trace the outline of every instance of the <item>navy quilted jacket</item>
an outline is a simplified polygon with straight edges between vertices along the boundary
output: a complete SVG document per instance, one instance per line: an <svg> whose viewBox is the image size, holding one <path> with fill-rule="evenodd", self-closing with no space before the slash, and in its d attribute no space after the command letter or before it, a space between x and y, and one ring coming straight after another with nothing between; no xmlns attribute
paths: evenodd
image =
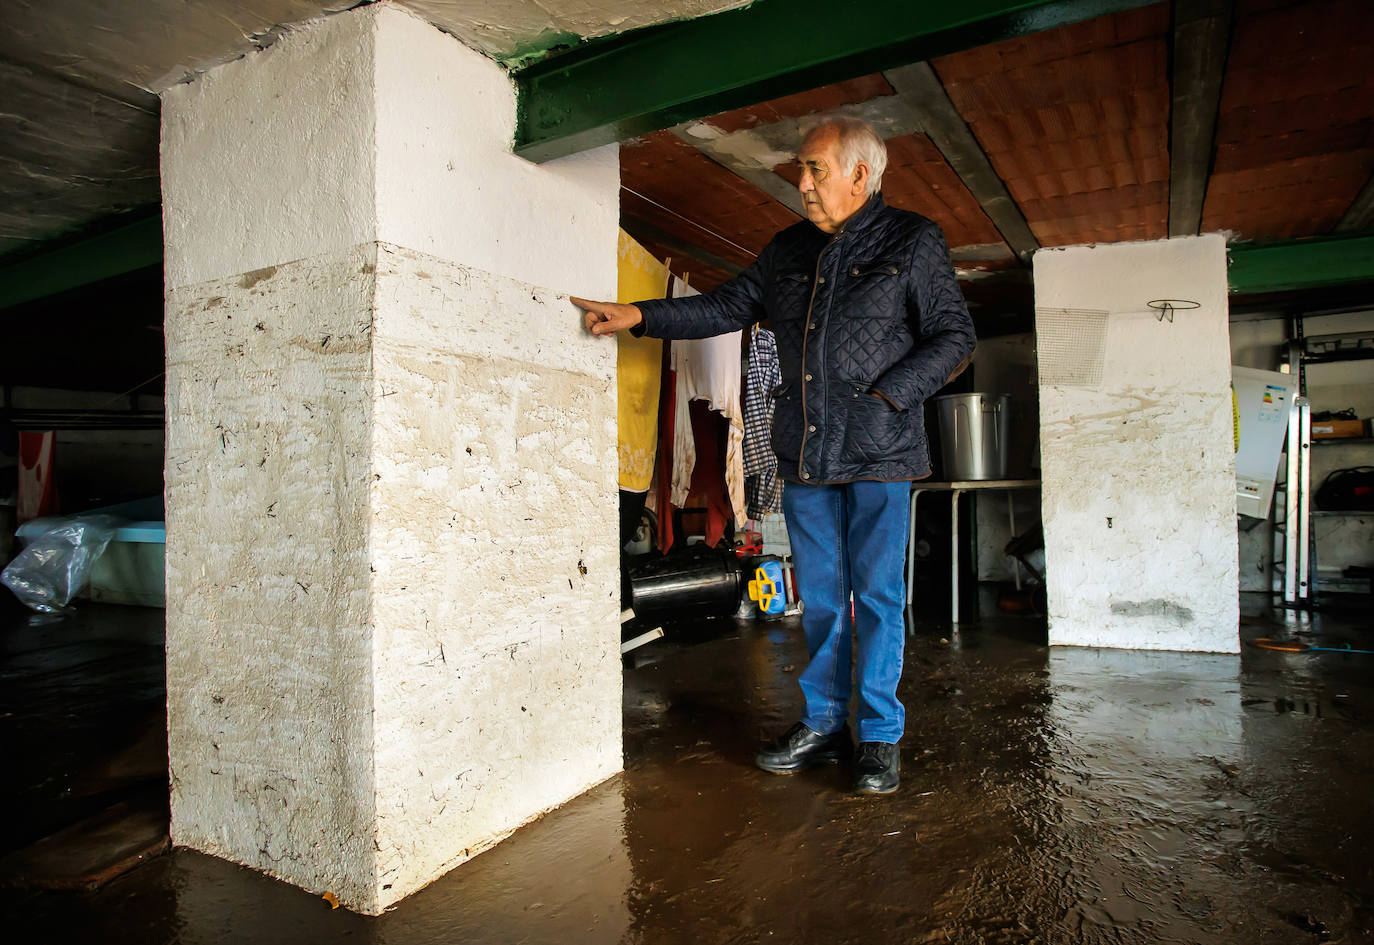
<svg viewBox="0 0 1374 945"><path fill-rule="evenodd" d="M975 346L974 327L955 279L944 237L937 225L921 215L891 208L876 193L836 234L827 234L805 221L778 233L750 268L712 292L691 298L638 302L645 321L633 331L659 338L701 338L736 330L768 317L777 338L782 380L777 390L772 439L783 478L815 484L865 480L898 481L925 478L931 471L922 406L967 360Z"/></svg>

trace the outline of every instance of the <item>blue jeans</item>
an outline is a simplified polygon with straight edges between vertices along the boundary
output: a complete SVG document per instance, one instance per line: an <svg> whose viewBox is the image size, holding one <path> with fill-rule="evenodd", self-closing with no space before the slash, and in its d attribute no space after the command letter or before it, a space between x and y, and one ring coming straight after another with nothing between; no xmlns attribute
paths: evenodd
<svg viewBox="0 0 1374 945"><path fill-rule="evenodd" d="M802 622L811 660L799 679L807 707L802 722L822 735L838 731L846 725L851 688L851 663L857 654L856 674L858 687L857 740L896 743L904 731L905 712L896 695L904 656L905 551L908 534L910 483L860 482L835 485L784 484L783 505L795 566L798 589L804 604ZM850 593L854 595L854 618L851 632Z"/></svg>

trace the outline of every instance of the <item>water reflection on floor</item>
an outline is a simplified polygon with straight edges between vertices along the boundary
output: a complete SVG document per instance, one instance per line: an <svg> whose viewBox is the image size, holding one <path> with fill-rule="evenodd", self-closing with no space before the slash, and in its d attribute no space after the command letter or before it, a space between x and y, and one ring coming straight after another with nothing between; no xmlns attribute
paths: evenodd
<svg viewBox="0 0 1374 945"><path fill-rule="evenodd" d="M756 771L749 762L757 742L794 721L800 704L794 678L805 657L796 625L721 623L652 647L625 674L625 771L375 919L354 916L246 870L185 851L156 861L93 895L8 896L2 903L28 934L51 940L190 943L359 941L403 945L445 942L854 942L1275 943L1374 940L1374 825L1367 808L1374 781L1374 728L1369 717L1374 657L1273 653L1246 647L1241 657L1047 648L1035 623L984 621L950 640L947 629L918 627L908 646L904 694L908 708L902 792L890 798L852 798L843 768L779 777ZM1289 627L1356 641L1369 621L1325 619L1325 626ZM1248 637L1283 632L1252 607L1243 630Z"/></svg>

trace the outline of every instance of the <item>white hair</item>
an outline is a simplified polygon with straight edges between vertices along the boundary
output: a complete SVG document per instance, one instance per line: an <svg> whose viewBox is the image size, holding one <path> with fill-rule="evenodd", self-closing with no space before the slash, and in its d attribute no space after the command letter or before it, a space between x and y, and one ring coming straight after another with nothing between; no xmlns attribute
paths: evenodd
<svg viewBox="0 0 1374 945"><path fill-rule="evenodd" d="M866 194L878 192L887 163L887 149L883 139L869 122L859 118L842 115L823 115L810 120L802 126L803 140L825 127L835 127L839 135L837 152L844 169L839 172L846 175L853 172L856 165L861 162L867 165L869 172L866 184Z"/></svg>

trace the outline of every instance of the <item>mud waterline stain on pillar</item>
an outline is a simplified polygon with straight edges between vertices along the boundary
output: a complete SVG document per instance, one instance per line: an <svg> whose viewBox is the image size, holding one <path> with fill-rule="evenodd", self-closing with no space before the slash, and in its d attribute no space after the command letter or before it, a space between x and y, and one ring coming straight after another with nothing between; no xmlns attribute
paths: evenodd
<svg viewBox="0 0 1374 945"><path fill-rule="evenodd" d="M1039 251L1034 260L1037 321L1043 330L1059 308L1109 312L1100 384L1077 387L1042 383L1040 389L1043 504L1051 644L1238 652L1238 583L1225 244L1221 235ZM1172 322L1159 320L1145 305L1158 297L1200 301L1200 308L1176 313Z"/></svg>
<svg viewBox="0 0 1374 945"><path fill-rule="evenodd" d="M163 96L163 172L167 262L168 438L168 687L174 842L258 868L373 914L621 768L614 349L584 335L567 293L608 296L615 291L618 169L614 147L535 168L509 153L515 94L501 68L400 9L377 4L294 30L268 50L222 67Z"/></svg>

